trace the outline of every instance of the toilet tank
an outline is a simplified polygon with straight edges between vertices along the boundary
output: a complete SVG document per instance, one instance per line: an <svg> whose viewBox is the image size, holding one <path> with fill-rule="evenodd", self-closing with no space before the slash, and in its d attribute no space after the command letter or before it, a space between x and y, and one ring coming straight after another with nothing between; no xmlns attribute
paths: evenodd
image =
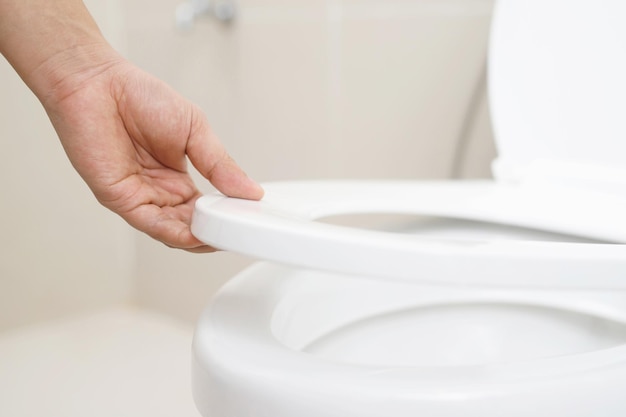
<svg viewBox="0 0 626 417"><path fill-rule="evenodd" d="M622 0L499 0L495 6L490 43L489 68L489 93L496 144L499 155L493 165L494 176L500 181L519 181L531 176L557 176L575 178L579 184L598 185L623 193L626 188L626 32L626 3Z"/></svg>

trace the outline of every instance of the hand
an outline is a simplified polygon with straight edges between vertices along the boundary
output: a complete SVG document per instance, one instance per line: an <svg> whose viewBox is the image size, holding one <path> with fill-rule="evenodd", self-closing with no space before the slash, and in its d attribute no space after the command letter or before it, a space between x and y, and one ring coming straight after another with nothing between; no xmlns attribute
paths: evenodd
<svg viewBox="0 0 626 417"><path fill-rule="evenodd" d="M189 228L194 202L200 195L187 170L187 155L194 166L219 190L228 196L259 200L263 194L261 187L247 177L230 157L218 139L212 132L201 111L176 93L168 86L117 56L81 74L62 80L42 102L72 163L101 203L124 218L129 224L171 247L182 248L192 252L208 252L214 250L195 239Z"/></svg>

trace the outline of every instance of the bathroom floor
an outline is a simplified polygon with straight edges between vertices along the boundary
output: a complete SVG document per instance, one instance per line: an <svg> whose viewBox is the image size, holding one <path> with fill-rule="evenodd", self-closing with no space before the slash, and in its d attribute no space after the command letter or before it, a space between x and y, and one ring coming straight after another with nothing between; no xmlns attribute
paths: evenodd
<svg viewBox="0 0 626 417"><path fill-rule="evenodd" d="M0 416L25 417L35 416L94 417L103 416L130 417L189 416L198 417L191 395L190 376L190 351L193 327L159 314L130 307L117 307L108 310L88 315L25 327L0 334Z"/></svg>

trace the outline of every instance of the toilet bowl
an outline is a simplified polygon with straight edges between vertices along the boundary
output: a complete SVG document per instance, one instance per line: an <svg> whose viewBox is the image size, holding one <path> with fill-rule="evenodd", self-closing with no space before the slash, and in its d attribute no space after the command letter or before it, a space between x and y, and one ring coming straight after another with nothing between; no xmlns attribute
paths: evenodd
<svg viewBox="0 0 626 417"><path fill-rule="evenodd" d="M275 261L258 263L234 278L216 295L198 323L193 346L193 385L195 402L204 416L404 416L427 415L450 416L621 416L626 412L626 404L620 388L626 381L626 246L596 240L518 227L447 218L428 218L410 222L394 232L358 230L306 220L304 207L316 215L355 211L342 203L346 198L370 213L381 201L359 198L359 190L390 198L394 190L427 189L446 190L446 183L305 182L266 184L267 199L261 203L207 196L198 202L193 231L203 240ZM493 190L488 183L464 183L474 196ZM322 199L327 204L293 204L299 194ZM384 263L394 260L386 277ZM379 245L379 254L368 248L368 244Z"/></svg>
<svg viewBox="0 0 626 417"><path fill-rule="evenodd" d="M282 267L274 264L259 264L231 281L201 318L194 342L193 381L195 403L203 416L362 416L366 417L431 415L444 416L618 416L624 413L623 385L626 381L626 329L624 297L601 292L587 298L574 293L521 292L514 295L494 288L479 291L417 286L410 288L403 284L386 285L343 276Z"/></svg>
<svg viewBox="0 0 626 417"><path fill-rule="evenodd" d="M607 0L552 1L501 0L495 9L490 50L490 93L498 153L494 166L495 181L464 182L376 181L291 182L267 184L264 201L255 202L210 195L197 200L191 231L206 244L264 259L228 282L212 301L198 323L194 339L192 368L194 399L202 415L225 417L465 416L612 416L626 416L626 278L626 139L626 126L618 110L626 94L626 59L617 44L626 36L626 6ZM367 230L325 223L319 219L354 213L392 213L419 216L389 230Z"/></svg>

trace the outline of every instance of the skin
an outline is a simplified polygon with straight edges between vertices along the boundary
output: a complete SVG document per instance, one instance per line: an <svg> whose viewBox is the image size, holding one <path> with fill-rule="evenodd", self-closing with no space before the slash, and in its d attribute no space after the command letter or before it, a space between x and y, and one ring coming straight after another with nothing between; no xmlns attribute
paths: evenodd
<svg viewBox="0 0 626 417"><path fill-rule="evenodd" d="M189 228L194 202L200 195L187 170L187 160L220 191L227 196L257 200L263 197L263 189L245 174L231 158L213 132L200 109L180 96L164 83L132 65L111 48L81 1L77 0L0 0L0 51L42 103L72 164L90 188L99 202L122 217L132 226L169 246L195 252L209 252L214 250L203 244L192 235Z"/></svg>

